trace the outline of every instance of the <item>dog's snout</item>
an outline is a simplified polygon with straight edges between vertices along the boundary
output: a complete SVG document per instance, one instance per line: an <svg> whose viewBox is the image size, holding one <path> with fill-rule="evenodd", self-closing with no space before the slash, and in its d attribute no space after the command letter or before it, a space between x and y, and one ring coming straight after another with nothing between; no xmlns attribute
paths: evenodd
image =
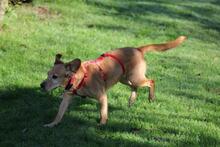
<svg viewBox="0 0 220 147"><path fill-rule="evenodd" d="M45 82L42 82L40 85L41 88L44 89L45 89Z"/></svg>

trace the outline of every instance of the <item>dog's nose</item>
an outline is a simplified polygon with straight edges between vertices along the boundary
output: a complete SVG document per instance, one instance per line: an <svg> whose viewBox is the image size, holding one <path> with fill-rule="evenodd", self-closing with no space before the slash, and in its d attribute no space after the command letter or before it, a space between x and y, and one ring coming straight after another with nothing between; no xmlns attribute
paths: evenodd
<svg viewBox="0 0 220 147"><path fill-rule="evenodd" d="M40 85L41 88L44 89L45 89L45 82L42 82Z"/></svg>

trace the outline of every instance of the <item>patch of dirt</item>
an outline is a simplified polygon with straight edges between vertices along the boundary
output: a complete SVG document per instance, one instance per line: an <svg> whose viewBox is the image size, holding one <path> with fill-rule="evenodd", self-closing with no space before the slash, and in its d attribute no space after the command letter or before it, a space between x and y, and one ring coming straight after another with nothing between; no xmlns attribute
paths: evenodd
<svg viewBox="0 0 220 147"><path fill-rule="evenodd" d="M39 6L40 7L35 8L35 12L36 11L38 15L49 15L50 13L49 14L49 9L47 7L43 7Z"/></svg>
<svg viewBox="0 0 220 147"><path fill-rule="evenodd" d="M61 14L59 12L55 11L51 11L48 7L42 6L37 6L39 7L35 7L33 8L36 15L42 20L48 19L51 18L56 18L60 16Z"/></svg>

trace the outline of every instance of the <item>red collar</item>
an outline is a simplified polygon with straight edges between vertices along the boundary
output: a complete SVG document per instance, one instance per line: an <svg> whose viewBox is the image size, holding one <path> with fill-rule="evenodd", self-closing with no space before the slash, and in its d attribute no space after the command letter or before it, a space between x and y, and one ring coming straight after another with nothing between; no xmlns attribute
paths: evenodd
<svg viewBox="0 0 220 147"><path fill-rule="evenodd" d="M79 83L75 88L73 88L72 92L73 94L77 94L77 90L84 86L85 82L85 78L86 80L88 73L87 75L87 71L83 65L82 67L84 75L82 79ZM76 79L75 74L73 74L73 77L72 75L68 81L67 86L66 84L65 90L70 90L72 88L73 84L74 83Z"/></svg>
<svg viewBox="0 0 220 147"><path fill-rule="evenodd" d="M112 54L104 53L106 54L103 54L98 58L95 60L88 61L82 65L82 70L83 68L84 75L82 79L76 87L77 88L73 88L72 93L75 95L77 95L77 90L78 90L84 86L85 84L86 79L88 76L87 70L87 66L90 64L96 64L98 66L101 76L104 81L106 81L107 76L106 75L102 69L99 65L99 62L105 59L105 57L109 57L113 59L119 64L120 64L123 74L125 73L125 67L122 61L116 56ZM74 75L72 76L71 76L65 88L65 90L70 90L72 87L75 80L76 80L75 75Z"/></svg>

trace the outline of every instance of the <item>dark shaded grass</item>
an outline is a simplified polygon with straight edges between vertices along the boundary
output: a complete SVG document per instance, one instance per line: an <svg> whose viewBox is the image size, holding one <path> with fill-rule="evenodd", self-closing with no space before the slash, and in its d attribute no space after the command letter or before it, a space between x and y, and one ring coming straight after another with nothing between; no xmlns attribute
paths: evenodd
<svg viewBox="0 0 220 147"><path fill-rule="evenodd" d="M174 139L172 140L166 137L168 135L174 135L186 134L185 130L180 130L172 127L172 124L175 124L175 119L173 120L174 122L167 120L167 117L176 118L176 120L184 120L182 123L186 120L191 120L195 118L184 117L177 115L166 115L158 113L144 112L149 114L142 115L141 112L129 118L127 115L121 115L121 111L127 113L128 109L123 107L122 108L115 105L109 105L110 114L116 111L120 115L114 115L114 119L109 121L108 125L100 127L97 124L98 113L96 104L93 100L77 98L72 105L69 112L65 115L64 120L60 125L52 129L47 129L42 127L44 121L50 121L54 116L56 114L58 105L60 100L54 97L53 94L48 95L40 92L38 88L26 88L10 87L9 89L1 91L0 101L1 115L0 127L1 133L1 146L37 146L41 145L50 146L83 146L101 146L105 145L110 146L116 146L120 145L127 146L152 146L156 145L155 142L149 142L146 138L162 143L170 143L170 145L177 141L177 145L196 145L197 143L193 141L179 141ZM213 145L218 145L219 140L206 134L199 134L200 141L199 144L207 144L211 141ZM112 134L122 133L133 135L143 139L142 142L120 138L119 136L111 137ZM155 125L162 121L167 125L163 126L152 127ZM145 121L151 126L149 129L141 125ZM187 135L194 137L199 132L195 132ZM129 113L135 112L136 110L132 108ZM205 122L209 120L195 120L201 122ZM137 123L136 120L140 120L140 124ZM72 117L71 113L75 113ZM87 107L82 107L87 104Z"/></svg>

